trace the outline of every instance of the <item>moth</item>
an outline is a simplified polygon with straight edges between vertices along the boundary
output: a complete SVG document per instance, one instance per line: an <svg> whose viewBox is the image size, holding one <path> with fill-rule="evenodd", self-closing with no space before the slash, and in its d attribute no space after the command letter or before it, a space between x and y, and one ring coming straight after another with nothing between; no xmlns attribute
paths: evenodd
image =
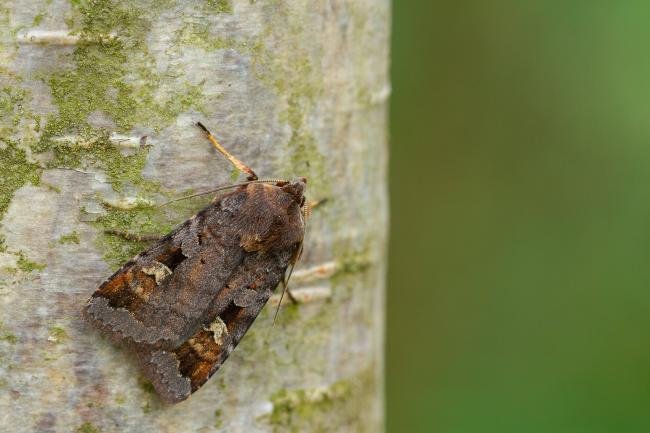
<svg viewBox="0 0 650 433"><path fill-rule="evenodd" d="M286 180L260 180L253 171L223 148L205 126L198 123L210 142L238 169L248 174L248 181L233 186L231 191L215 198L212 203L136 256L99 286L83 308L84 318L113 341L128 347L134 351L146 376L164 402L175 403L184 400L203 385L218 369L234 349L260 312L280 282L284 282L284 293L290 272L301 254L309 205L305 203L306 179Z"/></svg>

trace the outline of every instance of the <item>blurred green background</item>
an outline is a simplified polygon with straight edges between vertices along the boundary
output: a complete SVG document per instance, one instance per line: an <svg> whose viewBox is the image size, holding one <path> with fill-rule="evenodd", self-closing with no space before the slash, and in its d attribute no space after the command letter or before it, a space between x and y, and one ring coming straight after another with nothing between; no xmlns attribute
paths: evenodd
<svg viewBox="0 0 650 433"><path fill-rule="evenodd" d="M540 432L549 433L650 432L650 47L650 2L637 1L458 1L396 0L393 5L391 141L391 203L392 221L388 301L387 388L388 432L426 433Z"/></svg>

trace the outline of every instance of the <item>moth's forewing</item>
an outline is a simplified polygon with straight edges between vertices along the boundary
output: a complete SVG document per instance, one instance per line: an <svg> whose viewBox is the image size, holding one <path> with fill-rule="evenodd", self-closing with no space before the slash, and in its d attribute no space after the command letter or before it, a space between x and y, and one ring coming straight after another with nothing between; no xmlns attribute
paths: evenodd
<svg viewBox="0 0 650 433"><path fill-rule="evenodd" d="M230 274L243 259L243 251L235 245L218 245L214 238L203 232L221 213L216 203L209 206L192 219L179 226L169 235L154 244L125 265L99 287L89 301L85 309L86 318L115 341L135 347L148 346L152 348L173 349L192 335L218 290L222 287Z"/></svg>
<svg viewBox="0 0 650 433"><path fill-rule="evenodd" d="M114 340L133 347L142 363L144 371L164 401L175 402L183 400L207 381L233 350L259 313L282 278L290 261L295 257L304 234L304 228L300 207L304 185L288 185L281 187L262 184L251 184L221 198L134 258L99 287L88 302L85 311L87 319Z"/></svg>

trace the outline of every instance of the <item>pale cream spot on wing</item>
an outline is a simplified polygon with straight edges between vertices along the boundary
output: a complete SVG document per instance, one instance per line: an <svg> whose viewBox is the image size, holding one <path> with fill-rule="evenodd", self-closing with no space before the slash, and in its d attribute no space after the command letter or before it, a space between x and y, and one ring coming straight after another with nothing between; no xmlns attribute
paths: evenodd
<svg viewBox="0 0 650 433"><path fill-rule="evenodd" d="M151 266L142 268L142 272L148 275L154 276L157 285L159 285L173 273L167 266L162 263L155 261L157 262L153 262Z"/></svg>
<svg viewBox="0 0 650 433"><path fill-rule="evenodd" d="M228 334L227 326L226 325L221 318L217 316L215 320L208 327L204 329L213 333L214 342L220 346L223 344L225 338Z"/></svg>

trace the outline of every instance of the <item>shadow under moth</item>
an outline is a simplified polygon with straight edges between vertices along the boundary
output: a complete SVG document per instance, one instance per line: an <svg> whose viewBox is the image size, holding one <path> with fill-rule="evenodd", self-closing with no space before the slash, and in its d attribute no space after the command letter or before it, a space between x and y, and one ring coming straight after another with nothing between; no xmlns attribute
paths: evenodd
<svg viewBox="0 0 650 433"><path fill-rule="evenodd" d="M248 174L248 182L217 189L234 188L229 192L217 197L212 203L136 256L99 286L82 310L84 318L113 341L126 346L134 351L146 376L164 401L174 403L184 400L205 383L227 358L251 325L281 281L287 286L287 267L292 269L302 250L305 219L310 206L304 202L305 178L293 181L275 180L259 180L253 171L225 150L202 124L198 123L212 144L240 170Z"/></svg>

